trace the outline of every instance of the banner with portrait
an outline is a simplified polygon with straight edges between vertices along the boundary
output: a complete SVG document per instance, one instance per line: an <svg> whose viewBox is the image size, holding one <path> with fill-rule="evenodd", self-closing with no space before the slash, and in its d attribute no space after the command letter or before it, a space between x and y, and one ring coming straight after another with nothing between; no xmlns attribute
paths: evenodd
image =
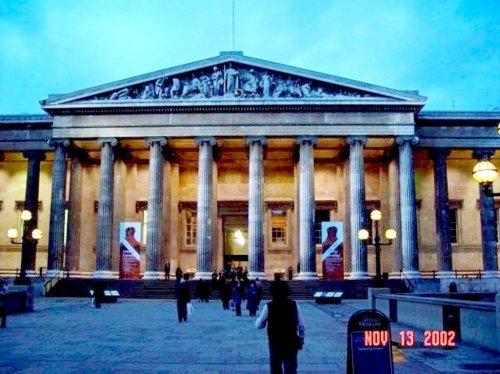
<svg viewBox="0 0 500 374"><path fill-rule="evenodd" d="M328 221L326 222L321 222L322 255L322 264L323 280L341 280L344 278L343 243L343 221Z"/></svg>
<svg viewBox="0 0 500 374"><path fill-rule="evenodd" d="M141 222L121 222L119 236L120 244L119 275L120 279L140 279L140 267L141 237Z"/></svg>

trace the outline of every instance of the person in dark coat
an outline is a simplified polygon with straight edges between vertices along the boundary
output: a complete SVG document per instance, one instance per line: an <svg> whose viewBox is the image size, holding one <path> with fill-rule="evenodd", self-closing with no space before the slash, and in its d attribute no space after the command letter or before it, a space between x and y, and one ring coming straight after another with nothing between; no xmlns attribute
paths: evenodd
<svg viewBox="0 0 500 374"><path fill-rule="evenodd" d="M256 285L255 287L255 282L251 281L247 289L247 296L246 294L247 302L247 308L249 311L249 315L252 316L256 316L257 309L258 305L258 293Z"/></svg>
<svg viewBox="0 0 500 374"><path fill-rule="evenodd" d="M288 298L289 292L288 286L285 281L276 281L271 286L270 290L272 297L272 301L266 304L263 308L261 314L255 322L255 326L260 329L267 326L267 330L269 343L270 361L271 374L280 374L285 373L292 374L297 373L297 356L298 350L302 348L304 333L304 327L300 309L297 303Z"/></svg>
<svg viewBox="0 0 500 374"><path fill-rule="evenodd" d="M187 322L187 304L191 301L189 283L189 274L184 274L182 279L177 283L176 288L177 309L179 322Z"/></svg>
<svg viewBox="0 0 500 374"><path fill-rule="evenodd" d="M182 269L179 267L177 267L175 273L176 281L178 282L182 279L183 273Z"/></svg>
<svg viewBox="0 0 500 374"><path fill-rule="evenodd" d="M101 308L101 303L103 302L104 296L104 285L100 282L99 281L95 283L93 287L93 295L95 304L95 308Z"/></svg>
<svg viewBox="0 0 500 374"><path fill-rule="evenodd" d="M242 299L243 299L242 295L244 291L242 283L238 280L237 279L234 283L233 281L232 290L232 295L231 293L233 303L235 307L236 316L241 316L241 307Z"/></svg>
<svg viewBox="0 0 500 374"><path fill-rule="evenodd" d="M222 304L224 310L229 310L229 304L231 297L231 288L226 278L224 276L220 278L219 283L219 291Z"/></svg>
<svg viewBox="0 0 500 374"><path fill-rule="evenodd" d="M169 280L170 276L170 262L167 261L164 266L165 280Z"/></svg>

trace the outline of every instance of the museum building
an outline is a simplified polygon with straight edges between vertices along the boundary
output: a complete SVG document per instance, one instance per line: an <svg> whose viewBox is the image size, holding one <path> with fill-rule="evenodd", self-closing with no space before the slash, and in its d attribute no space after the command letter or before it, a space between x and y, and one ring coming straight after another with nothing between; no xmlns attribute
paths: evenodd
<svg viewBox="0 0 500 374"><path fill-rule="evenodd" d="M322 277L324 223L335 223L343 249L341 256L344 279L368 279L375 271L375 249L373 243L379 229L394 228L398 237L381 249L381 269L390 277L418 278L422 276L451 277L456 273L476 272L483 277L498 277L496 213L500 204L473 179L472 172L479 160L498 164L500 112L443 112L423 110L427 99L414 91L396 90L245 56L242 52L221 52L219 56L63 95L51 96L40 103L47 115L0 116L0 272L55 275L63 271L75 277L118 278L121 272L121 245L125 229L134 228L140 276L145 279L162 278L165 261L204 278L228 265L247 266L251 277L270 277L291 267L297 280ZM380 222L371 221L370 212L376 208L383 214ZM361 228L368 228L369 238L361 241L357 236ZM20 237L9 238L6 234L10 227L17 228ZM31 211L31 220L21 219L23 209ZM32 231L39 227L44 236L37 239ZM493 190L500 190L500 184L493 181Z"/></svg>

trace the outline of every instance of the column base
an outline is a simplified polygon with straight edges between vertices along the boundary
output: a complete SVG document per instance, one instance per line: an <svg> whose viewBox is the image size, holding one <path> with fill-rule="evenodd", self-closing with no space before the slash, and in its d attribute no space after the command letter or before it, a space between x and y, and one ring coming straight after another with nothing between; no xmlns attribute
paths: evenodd
<svg viewBox="0 0 500 374"><path fill-rule="evenodd" d="M389 275L389 279L401 279L402 277L400 272L396 271L392 272L390 272Z"/></svg>
<svg viewBox="0 0 500 374"><path fill-rule="evenodd" d="M455 277L455 273L452 271L438 271L436 274L436 278L441 279L446 279L453 278Z"/></svg>
<svg viewBox="0 0 500 374"><path fill-rule="evenodd" d="M402 278L414 279L418 279L422 278L421 273L418 271L403 271L402 274L403 274Z"/></svg>
<svg viewBox="0 0 500 374"><path fill-rule="evenodd" d="M486 279L496 278L500 277L500 272L495 270L489 270L485 271L482 271L481 276L481 278L488 278Z"/></svg>
<svg viewBox="0 0 500 374"><path fill-rule="evenodd" d="M314 272L301 272L294 278L297 280L317 280L318 278L317 274Z"/></svg>
<svg viewBox="0 0 500 374"><path fill-rule="evenodd" d="M258 278L260 280L265 279L265 275L266 276L264 272L249 272L248 278L251 280L254 280Z"/></svg>
<svg viewBox="0 0 500 374"><path fill-rule="evenodd" d="M193 277L193 279L205 279L203 280L211 279L212 275L212 272L196 272Z"/></svg>
<svg viewBox="0 0 500 374"><path fill-rule="evenodd" d="M25 276L31 278L36 277L39 275L35 272L37 271L31 270L26 270L25 275Z"/></svg>
<svg viewBox="0 0 500 374"><path fill-rule="evenodd" d="M362 279L369 279L370 277L371 276L367 273L369 272L350 272L348 280L349 279L355 280Z"/></svg>
<svg viewBox="0 0 500 374"><path fill-rule="evenodd" d="M93 274L93 278L100 279L112 279L116 278L115 272L112 271L100 270L99 271L95 271Z"/></svg>
<svg viewBox="0 0 500 374"><path fill-rule="evenodd" d="M165 276L163 272L155 271L147 271L143 273L142 279L149 280L164 279L165 277Z"/></svg>

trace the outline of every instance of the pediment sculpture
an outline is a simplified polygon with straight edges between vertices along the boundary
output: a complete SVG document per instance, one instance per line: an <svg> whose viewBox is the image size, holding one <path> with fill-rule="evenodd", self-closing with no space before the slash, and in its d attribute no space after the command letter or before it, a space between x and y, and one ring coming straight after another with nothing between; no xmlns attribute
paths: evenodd
<svg viewBox="0 0 500 374"><path fill-rule="evenodd" d="M353 98L388 99L387 97L354 89L326 83L310 79L233 63L227 63L209 67L198 71L169 76L164 76L148 82L137 84L95 96L94 100L201 100L205 99L212 100L237 99L236 98L269 100L278 99L313 99L348 100Z"/></svg>

